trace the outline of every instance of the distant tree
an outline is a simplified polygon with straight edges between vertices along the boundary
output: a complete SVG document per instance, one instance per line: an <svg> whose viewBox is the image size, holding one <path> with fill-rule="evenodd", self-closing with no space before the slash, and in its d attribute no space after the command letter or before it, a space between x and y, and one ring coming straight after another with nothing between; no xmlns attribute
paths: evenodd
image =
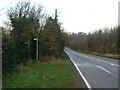
<svg viewBox="0 0 120 90"><path fill-rule="evenodd" d="M117 30L118 42L118 52L120 58L120 26L118 26Z"/></svg>
<svg viewBox="0 0 120 90"><path fill-rule="evenodd" d="M68 34L67 45L68 46L74 49L80 50L82 51L95 52L104 54L107 53L113 54L115 55L119 53L120 41L119 34L120 30L119 29L120 27L115 27L110 29L106 28L102 30L100 29L101 30L96 30L96 31L92 33L86 34L82 32L80 32L77 34Z"/></svg>

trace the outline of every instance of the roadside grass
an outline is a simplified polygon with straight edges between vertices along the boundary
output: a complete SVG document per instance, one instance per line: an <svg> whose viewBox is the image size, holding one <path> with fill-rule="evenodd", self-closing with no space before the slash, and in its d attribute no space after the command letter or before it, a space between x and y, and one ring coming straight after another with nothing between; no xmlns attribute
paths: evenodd
<svg viewBox="0 0 120 90"><path fill-rule="evenodd" d="M100 54L93 52L84 51L74 50L76 51L87 54L95 55L98 56L110 58L120 60L120 56L118 54L118 56L106 54Z"/></svg>
<svg viewBox="0 0 120 90"><path fill-rule="evenodd" d="M14 69L17 71L15 73L15 71L11 74L4 75L3 78L3 88L84 88L81 85L79 78L77 75L77 71L76 70L70 61L65 53L61 56L61 57L53 61L47 62L31 63L29 63L25 65L21 64L16 67L18 69Z"/></svg>

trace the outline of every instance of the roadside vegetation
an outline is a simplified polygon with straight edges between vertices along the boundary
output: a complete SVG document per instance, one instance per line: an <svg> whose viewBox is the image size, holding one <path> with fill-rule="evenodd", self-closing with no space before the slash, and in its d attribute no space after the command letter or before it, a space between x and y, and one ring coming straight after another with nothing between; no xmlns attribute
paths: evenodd
<svg viewBox="0 0 120 90"><path fill-rule="evenodd" d="M14 6L9 9L8 8L7 15L9 19L7 23L6 21L6 29L2 28L3 32L2 33L3 38L2 41L2 50L3 56L2 60L3 68L3 73L10 72L11 72L13 68L17 65L21 63L24 63L30 60L35 61L33 62L41 61L42 59L43 63L45 59L46 61L46 58L53 57L57 58L61 56L63 52L64 46L64 39L62 34L64 33L60 23L58 19L57 10L55 10L55 17L52 17L43 12L43 7L41 4L37 6L34 5L34 6L28 1L22 1L24 2L19 2ZM38 59L35 58L38 57Z"/></svg>
<svg viewBox="0 0 120 90"><path fill-rule="evenodd" d="M10 74L3 76L3 88L84 88L81 85L79 77L77 77L77 72L76 70L68 58L66 54L62 54L62 56L56 59L51 58L51 61L47 62L30 62L28 63L27 61L26 65L20 64L14 68L14 72Z"/></svg>
<svg viewBox="0 0 120 90"><path fill-rule="evenodd" d="M66 33L67 42L66 45L67 46L75 50L79 50L78 51L90 54L98 55L99 56L103 56L111 58L120 59L119 55L120 57L120 27L118 26L110 29L107 28L94 31L96 32L89 33L79 32L78 34L74 33L70 33L68 34Z"/></svg>

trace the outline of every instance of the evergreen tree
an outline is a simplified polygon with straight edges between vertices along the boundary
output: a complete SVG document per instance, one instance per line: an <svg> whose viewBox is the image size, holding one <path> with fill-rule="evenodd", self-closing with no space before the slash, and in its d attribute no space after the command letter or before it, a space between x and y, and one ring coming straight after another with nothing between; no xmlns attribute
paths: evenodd
<svg viewBox="0 0 120 90"><path fill-rule="evenodd" d="M64 48L64 42L62 36L62 32L61 27L58 21L57 16L58 15L55 15L55 19L54 19L51 17L49 17L46 21L46 25L45 23L44 29L41 33L41 39L40 37L41 41L40 39L41 46L39 47L44 48L43 53L45 55L49 56L53 56L57 57L60 56Z"/></svg>

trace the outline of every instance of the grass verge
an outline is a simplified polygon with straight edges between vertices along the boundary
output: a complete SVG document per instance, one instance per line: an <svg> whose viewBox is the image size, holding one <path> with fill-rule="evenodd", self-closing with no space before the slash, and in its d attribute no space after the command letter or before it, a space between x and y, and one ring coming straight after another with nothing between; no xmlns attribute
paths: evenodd
<svg viewBox="0 0 120 90"><path fill-rule="evenodd" d="M4 75L3 78L3 88L83 88L83 87L79 85L81 84L77 76L77 72L76 70L68 58L66 54L64 54L60 57L62 58L59 58L53 61L49 62L32 63L26 64L28 65L24 65L22 64L17 66L17 69L19 69L19 73L15 72L11 74Z"/></svg>

